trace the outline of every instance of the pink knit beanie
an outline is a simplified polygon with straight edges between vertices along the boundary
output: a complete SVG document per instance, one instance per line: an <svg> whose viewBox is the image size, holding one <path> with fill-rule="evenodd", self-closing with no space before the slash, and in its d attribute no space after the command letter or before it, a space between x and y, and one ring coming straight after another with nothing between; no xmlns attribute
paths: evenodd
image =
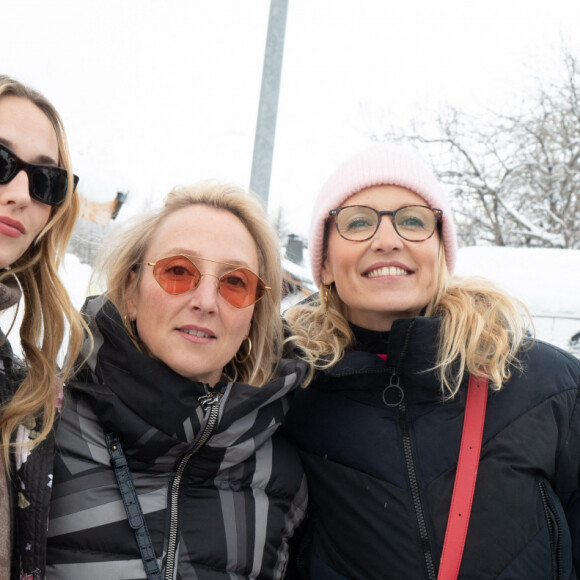
<svg viewBox="0 0 580 580"><path fill-rule="evenodd" d="M379 185L394 185L406 188L420 195L430 207L443 210L442 223L442 236L448 269L451 274L454 268L457 248L455 229L450 205L444 192L436 177L415 154L392 145L379 145L363 151L352 157L339 166L322 187L315 203L309 237L309 250L313 277L318 288L321 283L324 227L330 210L341 206L348 198L364 189Z"/></svg>

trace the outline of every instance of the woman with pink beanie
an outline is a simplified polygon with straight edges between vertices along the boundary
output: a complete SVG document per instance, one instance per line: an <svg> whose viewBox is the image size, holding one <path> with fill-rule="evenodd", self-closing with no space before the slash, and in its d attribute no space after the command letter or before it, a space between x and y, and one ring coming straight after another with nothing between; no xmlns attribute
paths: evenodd
<svg viewBox="0 0 580 580"><path fill-rule="evenodd" d="M291 577L321 580L493 579L514 580L575 579L580 570L580 361L557 348L530 339L524 307L487 280L453 277L457 245L451 209L443 189L432 172L414 154L397 147L380 145L346 160L325 183L315 205L309 244L313 277L320 289L319 296L291 308L285 315L292 336L289 340L297 356L311 364L311 384L297 393L287 418L287 429L300 448L309 483L309 517L296 553Z"/></svg>

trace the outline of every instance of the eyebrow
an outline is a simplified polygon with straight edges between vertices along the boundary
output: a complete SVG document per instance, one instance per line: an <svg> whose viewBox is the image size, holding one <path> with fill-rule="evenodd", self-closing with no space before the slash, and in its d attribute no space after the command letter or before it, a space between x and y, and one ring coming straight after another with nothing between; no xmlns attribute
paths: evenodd
<svg viewBox="0 0 580 580"><path fill-rule="evenodd" d="M198 258L202 260L206 260L211 262L234 266L242 266L251 269L251 266L246 262L242 260L233 259L223 260L216 260L212 258L206 258L197 254L192 253L191 250L188 250L180 248L174 248L169 250L166 254L158 259L162 259L166 257L178 255L182 255L193 258Z"/></svg>
<svg viewBox="0 0 580 580"><path fill-rule="evenodd" d="M28 162L34 164L49 165L59 167L58 163L50 156L41 154L36 156L32 162ZM13 143L9 140L0 136L0 143L4 145L10 149L14 153L15 148Z"/></svg>

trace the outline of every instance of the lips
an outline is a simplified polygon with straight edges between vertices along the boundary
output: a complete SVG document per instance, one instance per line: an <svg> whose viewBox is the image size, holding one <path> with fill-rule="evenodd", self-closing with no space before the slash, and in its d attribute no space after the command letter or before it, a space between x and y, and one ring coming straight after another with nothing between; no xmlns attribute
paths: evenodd
<svg viewBox="0 0 580 580"><path fill-rule="evenodd" d="M215 335L209 333L201 330L188 328L178 328L179 331L189 335L204 338L216 338Z"/></svg>
<svg viewBox="0 0 580 580"><path fill-rule="evenodd" d="M23 224L19 221L13 219L3 215L0 219L0 232L10 237L17 238L26 233L26 229Z"/></svg>

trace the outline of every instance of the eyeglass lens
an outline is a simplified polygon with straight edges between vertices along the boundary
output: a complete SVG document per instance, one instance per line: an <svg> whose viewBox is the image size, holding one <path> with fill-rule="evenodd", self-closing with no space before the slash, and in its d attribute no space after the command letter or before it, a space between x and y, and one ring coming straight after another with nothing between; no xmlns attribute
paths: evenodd
<svg viewBox="0 0 580 580"><path fill-rule="evenodd" d="M11 182L21 169L27 173L29 181L29 193L32 198L42 203L53 206L58 205L63 202L66 197L68 185L68 178L66 170L55 166L27 163L23 161L4 145L0 144L0 184ZM78 184L78 177L74 176L74 185Z"/></svg>
<svg viewBox="0 0 580 580"><path fill-rule="evenodd" d="M379 212L373 208L362 206L347 206L339 210L336 216L336 224L340 235L349 240L356 241L363 241L373 237L379 226L381 216L386 215L392 216L393 225L398 235L409 241L422 241L428 239L434 232L437 221L437 215L431 208L423 206L410 206L401 208L393 212Z"/></svg>
<svg viewBox="0 0 580 580"><path fill-rule="evenodd" d="M170 294L178 294L186 292L197 287L203 275L194 263L187 257L179 255L162 259L153 264L153 275L162 288ZM227 272L218 278L218 291L225 299L235 307L242 308L252 305L263 297L266 289L264 282L255 274L244 266Z"/></svg>

